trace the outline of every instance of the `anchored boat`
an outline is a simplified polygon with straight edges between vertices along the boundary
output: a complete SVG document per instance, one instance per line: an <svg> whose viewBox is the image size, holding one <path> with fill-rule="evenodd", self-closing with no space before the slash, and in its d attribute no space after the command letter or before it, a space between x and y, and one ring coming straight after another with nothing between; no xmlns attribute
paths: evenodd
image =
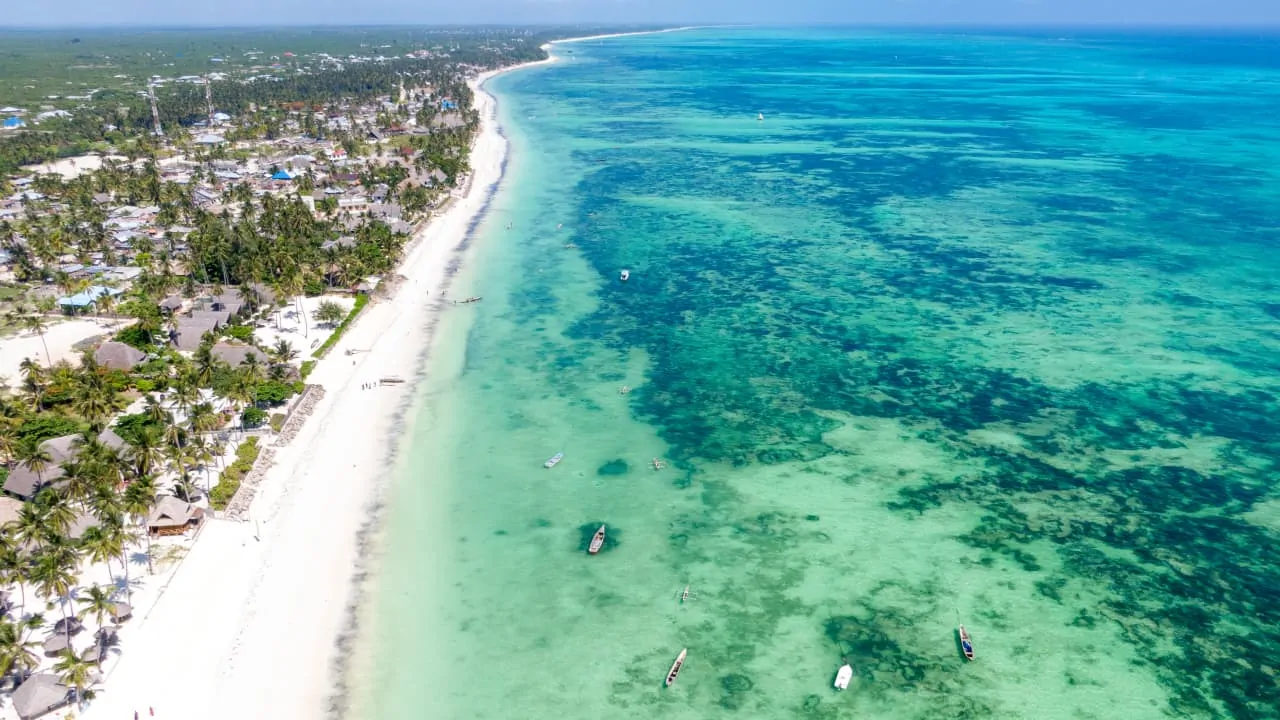
<svg viewBox="0 0 1280 720"><path fill-rule="evenodd" d="M846 690L853 675L853 668L847 662L839 668L834 683L834 688L838 690Z"/></svg>
<svg viewBox="0 0 1280 720"><path fill-rule="evenodd" d="M620 274L620 280L624 282L628 280L630 275L629 270L623 269Z"/></svg>
<svg viewBox="0 0 1280 720"><path fill-rule="evenodd" d="M687 657L687 648L682 650L675 660L668 673L665 680L665 686L669 687L674 683Z"/></svg>
<svg viewBox="0 0 1280 720"><path fill-rule="evenodd" d="M972 661L975 655L973 645L970 636L962 624L958 628L959 635L962 651L967 660Z"/></svg>
<svg viewBox="0 0 1280 720"><path fill-rule="evenodd" d="M601 525L594 535L588 547L588 553L593 555L597 553L602 549L606 535L606 525Z"/></svg>
<svg viewBox="0 0 1280 720"><path fill-rule="evenodd" d="M544 467L549 469L555 466L562 460L564 456L564 452L559 452L544 462Z"/></svg>

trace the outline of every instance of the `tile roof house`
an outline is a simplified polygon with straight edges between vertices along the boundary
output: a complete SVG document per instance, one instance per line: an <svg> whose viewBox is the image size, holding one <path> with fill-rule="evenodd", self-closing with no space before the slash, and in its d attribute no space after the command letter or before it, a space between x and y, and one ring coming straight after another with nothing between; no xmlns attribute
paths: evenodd
<svg viewBox="0 0 1280 720"><path fill-rule="evenodd" d="M157 500L147 521L148 532L152 534L170 535L183 533L189 527L193 527L199 524L203 517L203 510L188 502L183 501L173 496L160 496Z"/></svg>
<svg viewBox="0 0 1280 720"><path fill-rule="evenodd" d="M42 489L51 485L56 485L65 474L61 466L78 454L82 436L78 435L67 435L43 441L39 446L50 456L47 466L38 471L32 469L28 464L20 462L13 466L3 486L3 491L13 496L27 500L33 497ZM127 445L121 437L108 428L98 435L97 440L119 454Z"/></svg>
<svg viewBox="0 0 1280 720"><path fill-rule="evenodd" d="M260 349L253 346L236 343L217 343L211 349L212 355L234 368L244 363L249 356L253 355L261 362L265 362L267 358L266 354Z"/></svg>
<svg viewBox="0 0 1280 720"><path fill-rule="evenodd" d="M193 310L189 316L193 320L206 320L213 321L217 327L221 327L230 323L232 312L225 310Z"/></svg>
<svg viewBox="0 0 1280 720"><path fill-rule="evenodd" d="M179 295L175 294L167 297L158 303L160 309L171 313L181 309L183 302L183 298Z"/></svg>
<svg viewBox="0 0 1280 720"><path fill-rule="evenodd" d="M31 720L70 703L72 699L72 690L61 682L58 676L50 673L40 673L29 676L13 693L12 700L13 708L21 720Z"/></svg>
<svg viewBox="0 0 1280 720"><path fill-rule="evenodd" d="M112 341L108 341L99 346L94 354L95 360L101 365L113 369L128 371L145 361L146 357L145 353L124 343Z"/></svg>
<svg viewBox="0 0 1280 720"><path fill-rule="evenodd" d="M171 334L171 340L177 349L181 351L194 351L199 347L205 333L215 330L217 326L215 319L203 318L179 317L177 321L177 327Z"/></svg>

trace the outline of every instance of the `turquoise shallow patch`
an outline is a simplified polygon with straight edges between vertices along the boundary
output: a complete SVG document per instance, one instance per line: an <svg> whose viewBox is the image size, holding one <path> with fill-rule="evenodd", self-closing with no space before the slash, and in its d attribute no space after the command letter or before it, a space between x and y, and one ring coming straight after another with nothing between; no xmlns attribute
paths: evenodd
<svg viewBox="0 0 1280 720"><path fill-rule="evenodd" d="M496 79L511 163L452 295L483 295L485 303L444 317L410 456L390 495L385 555L352 676L361 718L1139 718L1280 717L1280 546L1276 458L1280 456L1280 135L1280 44L1266 37L891 33L712 30L563 45L561 63ZM588 557L584 545L601 522L613 529L606 552ZM682 647L690 654L675 686L661 688L668 666ZM977 659L965 662L955 633L960 621L972 635ZM830 687L843 656L855 670L847 692ZM560 450L565 460L549 471L541 463Z"/></svg>

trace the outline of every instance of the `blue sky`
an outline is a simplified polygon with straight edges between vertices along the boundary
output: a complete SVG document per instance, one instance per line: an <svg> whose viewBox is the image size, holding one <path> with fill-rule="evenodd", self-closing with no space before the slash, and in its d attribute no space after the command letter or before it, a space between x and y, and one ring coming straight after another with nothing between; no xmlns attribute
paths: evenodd
<svg viewBox="0 0 1280 720"><path fill-rule="evenodd" d="M606 22L683 23L710 22L798 23L1117 25L1181 25L1280 26L1280 0L208 0L199 3L176 0L0 0L0 26L35 25L159 24L163 25L350 24L411 23L416 24L478 23L498 24Z"/></svg>

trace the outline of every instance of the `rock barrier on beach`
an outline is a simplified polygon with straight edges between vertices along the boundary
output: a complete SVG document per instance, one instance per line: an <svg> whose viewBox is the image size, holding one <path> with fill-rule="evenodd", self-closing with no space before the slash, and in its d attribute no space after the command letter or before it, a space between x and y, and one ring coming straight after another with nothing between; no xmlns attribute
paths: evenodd
<svg viewBox="0 0 1280 720"><path fill-rule="evenodd" d="M283 425L274 445L278 447L285 446L295 438L307 418L311 415L319 401L324 397L325 393L323 386L317 385L308 385L304 391Z"/></svg>
<svg viewBox="0 0 1280 720"><path fill-rule="evenodd" d="M251 470L247 473L223 514L226 519L243 520L247 519L248 511L259 485L272 465L276 452L275 448L284 446L294 439L307 419L313 412L317 404L324 396L324 387L317 385L308 385L286 420L272 447L266 447L261 450Z"/></svg>
<svg viewBox="0 0 1280 720"><path fill-rule="evenodd" d="M252 468L242 481L240 486L226 508L224 517L237 520L245 520L253 498L256 494L257 487L273 463L275 452L274 448L266 448L261 451Z"/></svg>

